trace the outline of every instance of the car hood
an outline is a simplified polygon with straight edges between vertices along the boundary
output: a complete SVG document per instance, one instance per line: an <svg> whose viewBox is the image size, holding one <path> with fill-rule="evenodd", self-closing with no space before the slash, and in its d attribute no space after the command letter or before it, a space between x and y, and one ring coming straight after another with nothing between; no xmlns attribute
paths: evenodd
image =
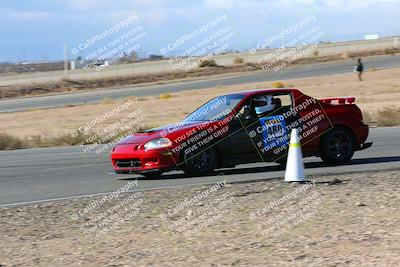
<svg viewBox="0 0 400 267"><path fill-rule="evenodd" d="M181 123L171 124L156 128L149 129L144 131L133 134L122 139L118 143L118 145L131 144L144 144L149 141L162 137L171 137L171 135L179 135L181 131L184 133L202 124L207 122L192 122L190 123Z"/></svg>

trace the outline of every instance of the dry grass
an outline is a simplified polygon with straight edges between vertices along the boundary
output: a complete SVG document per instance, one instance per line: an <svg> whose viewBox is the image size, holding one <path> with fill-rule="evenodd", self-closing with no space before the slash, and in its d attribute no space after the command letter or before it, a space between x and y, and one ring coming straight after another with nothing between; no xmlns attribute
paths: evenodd
<svg viewBox="0 0 400 267"><path fill-rule="evenodd" d="M216 67L218 66L215 60L209 59L205 59L207 60L201 60L199 64L200 69L201 68L206 67Z"/></svg>
<svg viewBox="0 0 400 267"><path fill-rule="evenodd" d="M285 87L283 83L281 82L273 82L272 85L273 88L284 88Z"/></svg>
<svg viewBox="0 0 400 267"><path fill-rule="evenodd" d="M400 125L400 108L391 107L387 107L377 111L373 116L373 117L372 121L377 123L378 126L396 126Z"/></svg>
<svg viewBox="0 0 400 267"><path fill-rule="evenodd" d="M158 98L161 99L168 99L172 97L172 95L170 94L161 94L161 96L160 94Z"/></svg>
<svg viewBox="0 0 400 267"><path fill-rule="evenodd" d="M88 135L79 135L74 138L69 134L65 134L57 137L51 138L44 138L40 135L31 136L27 139L24 139L6 134L0 134L0 150L8 150L25 148L36 147L62 146L67 145L78 145L81 143L86 144L90 144L84 141L90 136Z"/></svg>
<svg viewBox="0 0 400 267"><path fill-rule="evenodd" d="M344 52L341 56L342 59L348 59L350 56L349 52Z"/></svg>
<svg viewBox="0 0 400 267"><path fill-rule="evenodd" d="M20 138L12 136L8 134L4 133L0 133L0 150L7 150L14 149L18 149L26 147L26 145Z"/></svg>
<svg viewBox="0 0 400 267"><path fill-rule="evenodd" d="M105 135L97 136L93 131L89 133L83 134L77 130L77 136L72 136L71 133L66 133L58 136L52 137L45 137L42 135L34 135L24 139L7 134L1 133L0 136L0 150L8 150L25 148L40 147L67 146L83 145L107 143L111 141L118 140L126 136L127 136L128 130L124 131L120 131L117 135L110 139L102 140ZM154 128L152 127L142 127L138 130L143 130L149 128Z"/></svg>
<svg viewBox="0 0 400 267"><path fill-rule="evenodd" d="M244 61L244 59L240 57L236 57L234 60L234 64L242 64Z"/></svg>
<svg viewBox="0 0 400 267"><path fill-rule="evenodd" d="M392 54L392 55L396 53L397 50L392 48L385 48L384 51L386 54Z"/></svg>
<svg viewBox="0 0 400 267"><path fill-rule="evenodd" d="M370 125L374 124L373 120L371 116L371 113L367 111L366 111L361 115L363 115L363 119L364 123Z"/></svg>

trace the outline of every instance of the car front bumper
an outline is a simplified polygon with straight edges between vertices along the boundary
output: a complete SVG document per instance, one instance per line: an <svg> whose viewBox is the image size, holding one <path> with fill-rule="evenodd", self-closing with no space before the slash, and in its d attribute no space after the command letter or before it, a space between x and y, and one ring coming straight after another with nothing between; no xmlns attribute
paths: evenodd
<svg viewBox="0 0 400 267"><path fill-rule="evenodd" d="M165 149L145 150L134 150L133 147L135 146L125 145L119 145L112 151L111 156L112 163L115 173L144 173L164 171L172 170L178 168L178 164L179 157L169 151Z"/></svg>

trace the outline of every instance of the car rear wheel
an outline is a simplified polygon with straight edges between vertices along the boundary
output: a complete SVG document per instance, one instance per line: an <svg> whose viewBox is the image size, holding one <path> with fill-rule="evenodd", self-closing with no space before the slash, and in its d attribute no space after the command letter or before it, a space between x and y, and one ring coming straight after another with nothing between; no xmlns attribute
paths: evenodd
<svg viewBox="0 0 400 267"><path fill-rule="evenodd" d="M331 165L335 165L342 164L347 162L351 159L354 154L355 143L354 138L352 134L349 130L342 128L335 128L330 131L322 137L321 144L320 148L321 158L324 162Z"/></svg>
<svg viewBox="0 0 400 267"><path fill-rule="evenodd" d="M189 175L204 175L212 173L217 166L218 159L216 151L213 147L208 149L194 154L184 154L183 159L184 160L183 167L184 172Z"/></svg>

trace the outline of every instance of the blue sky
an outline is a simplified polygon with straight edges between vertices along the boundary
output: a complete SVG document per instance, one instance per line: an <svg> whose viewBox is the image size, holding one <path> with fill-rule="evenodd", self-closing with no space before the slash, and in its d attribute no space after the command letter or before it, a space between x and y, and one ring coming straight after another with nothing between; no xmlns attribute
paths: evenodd
<svg viewBox="0 0 400 267"><path fill-rule="evenodd" d="M148 34L141 42L140 55L159 54L161 48L183 35L203 25L216 17L226 14L229 23L236 35L229 41L232 49L249 49L272 34L282 30L311 14L316 14L317 18L316 24L325 31L324 40L331 41L357 38L365 34L400 35L400 0L263 0L160 0L27 0L23 1L1 0L0 11L0 33L2 37L0 44L0 61L39 60L52 60L61 59L63 55L63 42L67 43L69 47L73 47L94 35L111 27L132 14L138 14L140 23Z"/></svg>

